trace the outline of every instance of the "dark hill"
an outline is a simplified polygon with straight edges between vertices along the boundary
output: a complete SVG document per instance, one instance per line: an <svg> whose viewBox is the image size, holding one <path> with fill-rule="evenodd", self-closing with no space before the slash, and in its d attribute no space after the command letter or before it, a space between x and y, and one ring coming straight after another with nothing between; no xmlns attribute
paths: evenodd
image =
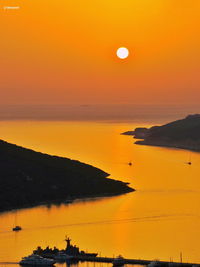
<svg viewBox="0 0 200 267"><path fill-rule="evenodd" d="M147 130L144 137L141 139L145 139L140 141L136 141L137 144L153 145L160 146L167 146L180 148L189 149L193 150L200 151L200 117L199 113L194 115L190 115L185 118L181 120L179 120L160 126L155 126ZM134 137L138 138L138 136Z"/></svg>
<svg viewBox="0 0 200 267"><path fill-rule="evenodd" d="M52 156L14 145L1 140L0 141L0 210L6 210L28 206L36 205L42 202L48 202L50 203L80 197L98 196L109 195L114 195L134 191L127 185L129 184L120 181L107 178L108 174L97 168L74 160L56 156Z"/></svg>

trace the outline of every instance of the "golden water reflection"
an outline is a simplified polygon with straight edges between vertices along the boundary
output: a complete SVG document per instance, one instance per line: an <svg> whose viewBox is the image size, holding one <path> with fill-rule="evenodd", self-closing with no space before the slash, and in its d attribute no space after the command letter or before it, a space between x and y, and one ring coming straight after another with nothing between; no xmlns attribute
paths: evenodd
<svg viewBox="0 0 200 267"><path fill-rule="evenodd" d="M133 123L73 122L44 122L13 121L8 122L0 122L1 139L43 152L74 158L96 166L111 174L111 177L130 182L132 187L137 188L136 192L116 197L105 198L83 201L77 201L73 204L47 207L43 206L17 211L17 221L24 229L17 233L10 231L14 223L15 212L2 213L0 217L0 262L11 261L17 261L23 256L31 253L38 245L45 246L56 246L62 249L65 245L64 239L66 234L82 249L93 252L97 252L103 256L111 256L121 254L125 257L146 259L179 260L180 252L183 252L183 261L200 262L199 250L200 230L200 193L199 189L200 185L199 177L200 169L200 154L182 150L134 145L131 137L120 135L120 133L138 126ZM185 163L190 155L193 163L190 167ZM130 160L134 163L131 167L127 164Z"/></svg>

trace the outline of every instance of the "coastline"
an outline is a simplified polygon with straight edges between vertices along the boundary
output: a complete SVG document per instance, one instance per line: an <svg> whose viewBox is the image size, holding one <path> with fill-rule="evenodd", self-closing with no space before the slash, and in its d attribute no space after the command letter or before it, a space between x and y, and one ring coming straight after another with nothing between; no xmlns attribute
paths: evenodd
<svg viewBox="0 0 200 267"><path fill-rule="evenodd" d="M149 128L143 127L139 127L134 130L121 133L124 135L132 135L136 139L140 139L135 142L135 144L155 146L166 147L189 150L193 151L200 152L200 114L194 114L190 115L187 115L185 118L170 122L166 124L158 126L153 126Z"/></svg>
<svg viewBox="0 0 200 267"><path fill-rule="evenodd" d="M41 206L50 206L54 205L57 206L64 205L68 205L72 204L77 201L81 201L94 200L98 198L100 199L103 198L111 197L115 197L126 194L135 192L136 190L132 188L130 188L130 190L126 192L112 193L93 194L84 195L80 195L76 196L66 199L60 199L49 201L44 201L31 204L27 205L23 205L7 208L9 209L0 209L0 215L4 214L2 213L14 212L18 210L33 208Z"/></svg>
<svg viewBox="0 0 200 267"><path fill-rule="evenodd" d="M70 203L77 199L81 198L110 196L122 194L134 191L129 185L130 184L119 180L108 178L109 174L98 168L91 165L67 158L46 154L19 146L0 140L0 165L2 174L0 178L1 185L0 192L0 212L9 211L15 209L19 209L41 205L46 205L66 203Z"/></svg>
<svg viewBox="0 0 200 267"><path fill-rule="evenodd" d="M171 144L162 142L158 143L154 142L148 142L144 140L139 140L135 142L135 144L140 145L152 146L161 147L171 148L178 149L187 150L195 152L200 152L200 148L195 148L195 146L188 146L184 144Z"/></svg>

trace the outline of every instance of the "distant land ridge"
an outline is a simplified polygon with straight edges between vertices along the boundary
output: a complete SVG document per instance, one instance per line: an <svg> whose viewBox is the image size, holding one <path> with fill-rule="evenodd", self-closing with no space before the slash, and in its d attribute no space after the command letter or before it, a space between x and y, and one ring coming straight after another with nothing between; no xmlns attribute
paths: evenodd
<svg viewBox="0 0 200 267"><path fill-rule="evenodd" d="M34 206L43 203L47 203L62 202L66 200L71 200L78 198L114 195L127 193L135 190L130 188L127 183L107 178L110 175L101 170L90 165L66 158L45 154L28 149L0 140L0 168L1 172L0 177L0 211L10 210L10 209Z"/></svg>
<svg viewBox="0 0 200 267"><path fill-rule="evenodd" d="M122 134L126 134L133 135L137 139L144 139L142 140L138 140L134 143L144 145L161 146L174 147L183 149L187 149L196 151L200 151L200 114L192 114L194 115L189 115L183 119L174 121L161 126L154 126L150 128L137 128L133 131L126 132Z"/></svg>

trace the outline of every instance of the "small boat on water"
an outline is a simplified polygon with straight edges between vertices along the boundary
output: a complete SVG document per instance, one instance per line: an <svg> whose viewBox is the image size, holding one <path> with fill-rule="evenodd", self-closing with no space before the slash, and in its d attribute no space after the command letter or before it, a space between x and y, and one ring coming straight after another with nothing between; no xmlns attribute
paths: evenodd
<svg viewBox="0 0 200 267"><path fill-rule="evenodd" d="M186 163L186 164L191 165L192 165L191 154L189 154L189 159Z"/></svg>
<svg viewBox="0 0 200 267"><path fill-rule="evenodd" d="M22 227L20 226L16 226L11 229L14 231L18 231L22 230Z"/></svg>
<svg viewBox="0 0 200 267"><path fill-rule="evenodd" d="M31 266L53 266L56 262L55 260L44 258L38 255L29 255L31 256L23 257L22 260L18 263L22 266L30 265Z"/></svg>
<svg viewBox="0 0 200 267"><path fill-rule="evenodd" d="M124 258L120 255L118 257L113 260L113 266L116 267L118 266L122 266L126 263L125 262Z"/></svg>
<svg viewBox="0 0 200 267"><path fill-rule="evenodd" d="M22 230L22 227L18 225L17 224L17 212L16 210L15 217L15 225L14 223L15 226L11 229L14 231L18 231Z"/></svg>

